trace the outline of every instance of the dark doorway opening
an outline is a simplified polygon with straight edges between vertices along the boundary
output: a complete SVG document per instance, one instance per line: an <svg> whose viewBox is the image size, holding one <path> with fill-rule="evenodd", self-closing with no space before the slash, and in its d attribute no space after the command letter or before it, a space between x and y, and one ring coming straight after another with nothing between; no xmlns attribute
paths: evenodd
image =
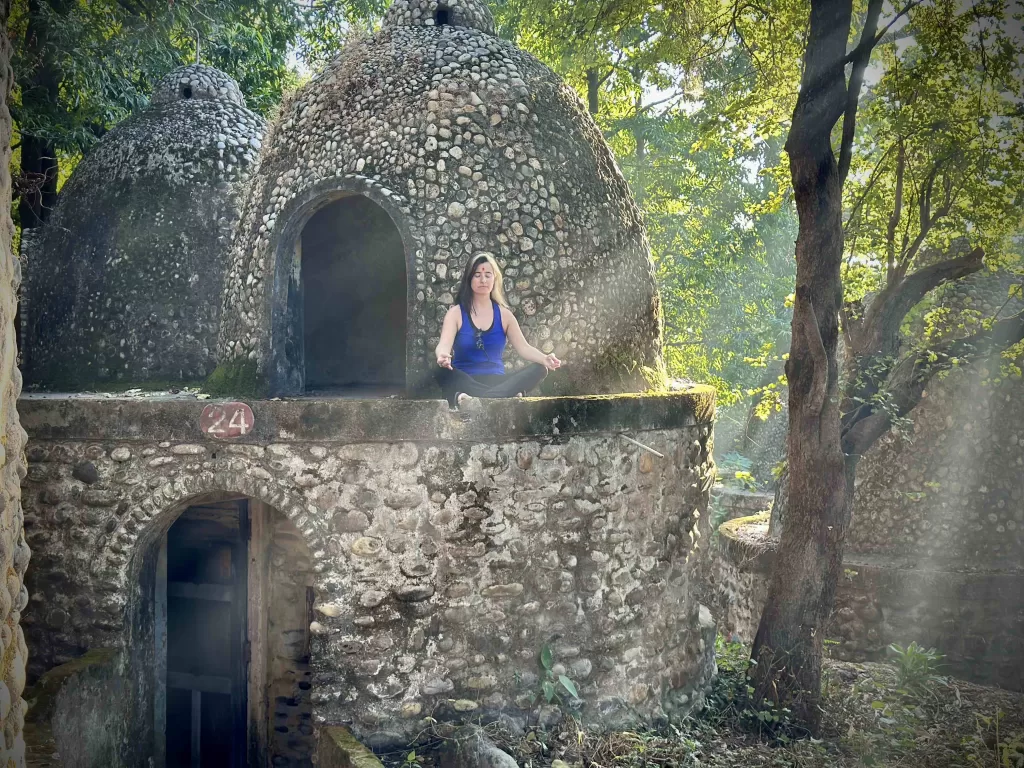
<svg viewBox="0 0 1024 768"><path fill-rule="evenodd" d="M443 26L451 24L450 17L450 9L447 7L442 5L437 8L434 15L435 25L438 26Z"/></svg>
<svg viewBox="0 0 1024 768"><path fill-rule="evenodd" d="M243 768L246 764L247 690L247 546L249 527L248 502L242 500L190 506L168 530L157 571L157 634L165 650L166 764L169 768Z"/></svg>
<svg viewBox="0 0 1024 768"><path fill-rule="evenodd" d="M300 249L305 391L381 395L405 390L407 319L407 275L404 249L400 232L385 210L365 197L354 194L332 202L314 214L302 230Z"/></svg>

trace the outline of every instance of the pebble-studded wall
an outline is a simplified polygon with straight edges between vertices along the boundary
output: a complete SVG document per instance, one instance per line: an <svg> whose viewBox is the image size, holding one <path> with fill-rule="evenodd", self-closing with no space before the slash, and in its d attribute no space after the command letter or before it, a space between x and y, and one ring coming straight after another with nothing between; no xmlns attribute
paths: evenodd
<svg viewBox="0 0 1024 768"><path fill-rule="evenodd" d="M697 551L707 542L713 393L708 387L674 395L498 401L471 423L456 418L443 402L387 400L264 401L253 404L257 428L238 443L205 440L197 426L202 403L189 399L22 398L23 414L31 436L25 493L28 539L39 554L32 571L33 602L25 619L36 671L61 663L91 647L124 646L134 567L172 511L201 494L219 490L263 500L285 515L312 557L313 614L310 677L287 637L296 617L270 607L269 628L282 627L284 640L268 645L280 743L297 750L305 720L278 689L307 684L315 724L347 724L372 743L398 742L420 727L422 717L461 718L500 713L519 717L543 715L541 648L552 646L556 670L578 684L584 717L602 723L683 714L700 701L714 668L714 626L690 587ZM273 578L294 603L304 587L301 567L294 578ZM621 438L622 431L660 453L662 458Z"/></svg>
<svg viewBox="0 0 1024 768"><path fill-rule="evenodd" d="M25 686L27 650L19 618L28 601L28 594L23 584L31 552L24 538L20 482L26 471L24 451L25 433L20 424L16 404L21 388L21 375L18 369L15 323L18 290L21 277L20 264L11 249L13 226L11 219L11 182L10 173L12 120L7 104L12 84L10 65L11 47L7 34L0 34L0 431L0 575L3 579L0 589L0 764L20 768L24 765L25 749L23 734L26 704L22 697ZM0 5L0 29L5 29L10 7L10 0L1 0Z"/></svg>
<svg viewBox="0 0 1024 768"><path fill-rule="evenodd" d="M473 253L492 252L504 268L510 300L530 342L565 359L568 365L545 385L552 391L578 393L643 389L645 371L660 367L660 308L642 219L608 146L577 95L536 59L495 36L490 12L481 0L457 0L440 6L435 0L397 0L376 36L350 42L336 60L285 105L271 130L238 233L225 290L220 355L226 382L252 382L257 365L259 385L278 393L301 389L301 343L290 336L296 326L294 245L306 220L319 208L343 193L363 194L386 209L403 235L408 269L408 321L407 382L413 387L432 363L431 350L464 265Z"/></svg>
<svg viewBox="0 0 1024 768"><path fill-rule="evenodd" d="M997 351L988 358L933 379L921 404L912 412L912 423L899 434L891 433L880 440L861 461L853 524L848 534L848 547L855 552L892 554L939 565L1019 569L1024 548L1024 392L1024 382L1020 375L1021 356L1006 358ZM941 288L935 333L964 335L958 324L997 316L1008 317L1024 309L1024 299L1014 298L1008 289L1020 280L1007 273L979 273Z"/></svg>
<svg viewBox="0 0 1024 768"><path fill-rule="evenodd" d="M63 188L51 217L43 227L23 232L22 249L27 271L22 311L26 382L49 390L78 391L102 384L184 383L203 380L214 368L223 287L231 236L238 221L242 184L256 161L266 122L247 108L236 84L225 74L200 64L172 70L155 88L150 106L115 127L85 156Z"/></svg>
<svg viewBox="0 0 1024 768"><path fill-rule="evenodd" d="M886 553L919 561L956 567L964 564L1019 568L1024 546L1024 399L1024 385L1019 378L1002 376L1000 370L1009 362L996 355L984 364L957 372L930 385L927 398L914 412L913 423L906 436L886 435L862 460L854 518L846 544L853 552Z"/></svg>

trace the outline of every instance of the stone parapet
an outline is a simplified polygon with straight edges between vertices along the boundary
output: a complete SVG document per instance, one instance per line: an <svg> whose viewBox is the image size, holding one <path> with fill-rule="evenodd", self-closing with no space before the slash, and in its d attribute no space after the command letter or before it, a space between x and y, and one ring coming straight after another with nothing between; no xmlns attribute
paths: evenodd
<svg viewBox="0 0 1024 768"><path fill-rule="evenodd" d="M712 623L701 612L691 583L698 558L690 556L707 542L714 390L699 388L673 395L525 399L488 402L480 416L465 422L440 402L331 400L253 401L255 428L237 441L209 440L198 427L205 403L190 399L27 397L21 401L30 438L25 500L28 537L36 553L30 589L35 597L25 618L35 675L95 647L125 647L133 636L142 562L183 509L198 499L231 496L260 500L287 518L310 552L314 601L310 661L314 724L346 726L375 746L418 730L421 717L460 719L507 713L526 717L543 704L541 650L551 649L553 674L564 674L578 685L584 718L599 723L683 715L700 702L714 668Z"/></svg>

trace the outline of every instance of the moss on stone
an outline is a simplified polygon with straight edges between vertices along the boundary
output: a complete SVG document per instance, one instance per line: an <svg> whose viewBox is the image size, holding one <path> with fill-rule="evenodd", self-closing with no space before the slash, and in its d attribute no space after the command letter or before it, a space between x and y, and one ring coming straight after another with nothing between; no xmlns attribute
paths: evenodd
<svg viewBox="0 0 1024 768"><path fill-rule="evenodd" d="M87 651L84 655L52 669L44 674L25 696L29 708L27 720L36 723L46 722L52 716L58 694L69 679L92 668L112 664L117 656L117 650L101 648Z"/></svg>
<svg viewBox="0 0 1024 768"><path fill-rule="evenodd" d="M215 397L222 397L231 396L257 398L263 397L266 392L266 383L259 375L257 363L253 360L243 359L235 359L219 364L203 385L203 391Z"/></svg>
<svg viewBox="0 0 1024 768"><path fill-rule="evenodd" d="M318 764L324 768L383 768L382 763L345 728L340 726L329 726L321 729L318 756Z"/></svg>

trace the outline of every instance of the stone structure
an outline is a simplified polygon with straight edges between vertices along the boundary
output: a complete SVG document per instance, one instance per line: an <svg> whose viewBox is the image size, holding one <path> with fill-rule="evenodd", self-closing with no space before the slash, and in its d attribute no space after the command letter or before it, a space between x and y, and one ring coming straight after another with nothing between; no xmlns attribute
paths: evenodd
<svg viewBox="0 0 1024 768"><path fill-rule="evenodd" d="M28 383L48 390L77 391L103 385L202 381L214 368L222 295L230 240L238 220L242 186L258 155L266 123L247 108L237 85L225 74L200 64L172 70L155 88L150 106L114 128L86 155L62 189L57 206L43 228L23 231L22 254L28 269L22 307L24 354Z"/></svg>
<svg viewBox="0 0 1024 768"><path fill-rule="evenodd" d="M158 741L150 714L159 695L153 648L159 599L153 575L161 540L182 510L215 498L248 498L252 528L249 550L249 764L308 765L315 727L346 725L372 745L395 744L419 730L421 717L537 716L542 669L537 654L548 644L557 668L579 685L584 719L603 724L684 714L700 702L714 668L714 626L690 589L697 548L707 540L713 390L700 388L672 395L495 401L477 420L462 422L440 401L306 399L254 402L255 429L234 441L214 441L199 430L201 401L24 396L21 411L31 438L25 493L27 536L37 554L30 575L34 599L25 618L35 673L104 646L120 652L105 694L97 684L73 690L93 690L133 734L113 765L129 765ZM621 439L625 431L662 457ZM81 724L67 722L57 732L77 732Z"/></svg>
<svg viewBox="0 0 1024 768"><path fill-rule="evenodd" d="M396 0L377 35L350 43L338 58L288 102L271 130L239 231L225 291L218 387L292 395L311 389L371 384L416 389L432 361L432 348L464 265L475 253L492 252L504 268L511 301L528 338L540 348L563 357L569 364L546 383L549 392L578 393L640 390L661 365L660 310L643 222L611 152L577 95L536 59L496 37L490 12L481 0ZM338 328L359 329L339 342ZM350 235L332 251L341 231Z"/></svg>
<svg viewBox="0 0 1024 768"><path fill-rule="evenodd" d="M25 242L34 266L24 327L33 379L49 389L115 382L184 384L206 376L208 391L307 395L297 400L198 401L191 395L146 397L33 394L20 400L29 438L25 535L36 551L24 624L33 650L29 673L45 690L42 722L68 766L202 763L303 768L330 753L342 725L374 747L402 743L423 728L423 719L551 718L542 690L547 676L565 674L579 686L581 716L599 725L682 716L700 704L714 669L714 625L692 589L700 545L707 540L714 392L702 386L666 395L601 395L642 390L661 369L660 307L641 216L605 142L577 97L549 69L495 35L493 20L482 0L396 0L377 36L355 42L286 105L266 137L231 80L202 66L178 70L157 86L150 107L112 131L76 170L48 226ZM467 258L486 251L503 266L512 304L530 340L568 362L545 386L573 397L492 402L467 422L443 402L381 397L418 390L441 322ZM324 398L345 387L375 399ZM550 672L538 660L545 646L555 654ZM20 579L27 549L13 555Z"/></svg>
<svg viewBox="0 0 1024 768"><path fill-rule="evenodd" d="M20 424L16 404L21 388L21 375L17 367L17 351L15 326L16 298L21 276L20 265L11 248L13 226L10 216L11 205L10 150L12 124L7 102L12 84L10 67L11 47L7 34L0 34L0 572L4 580L0 587L0 764L20 768L24 765L25 747L23 733L26 705L21 696L25 687L27 650L20 623L20 616L28 601L28 594L23 584L30 555L23 533L20 482L26 471L24 448L26 435ZM10 9L9 0L0 1L0 28L5 29Z"/></svg>
<svg viewBox="0 0 1024 768"><path fill-rule="evenodd" d="M742 489L718 483L712 490L710 507L713 522L719 525L727 521L743 517L748 517L770 509L773 501L772 494Z"/></svg>

